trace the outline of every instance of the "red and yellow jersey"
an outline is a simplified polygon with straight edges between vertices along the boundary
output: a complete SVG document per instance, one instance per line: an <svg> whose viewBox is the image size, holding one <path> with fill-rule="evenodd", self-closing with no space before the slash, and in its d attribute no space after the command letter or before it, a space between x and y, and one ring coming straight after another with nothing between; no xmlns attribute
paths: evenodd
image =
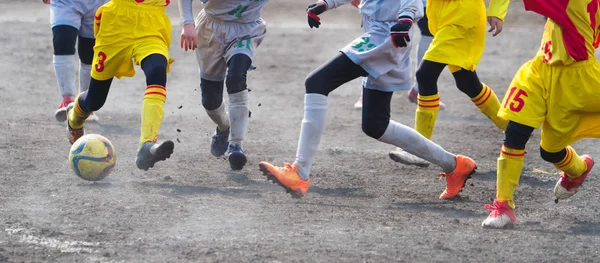
<svg viewBox="0 0 600 263"><path fill-rule="evenodd" d="M524 0L525 10L536 12L549 18L546 24L544 33L542 38L541 47L537 54L545 63L552 65L566 65L595 58L595 50L598 46L599 42L600 26L600 14L599 10L600 0Z"/></svg>
<svg viewBox="0 0 600 263"><path fill-rule="evenodd" d="M152 5L163 6L167 6L170 4L171 0L130 0L141 4Z"/></svg>

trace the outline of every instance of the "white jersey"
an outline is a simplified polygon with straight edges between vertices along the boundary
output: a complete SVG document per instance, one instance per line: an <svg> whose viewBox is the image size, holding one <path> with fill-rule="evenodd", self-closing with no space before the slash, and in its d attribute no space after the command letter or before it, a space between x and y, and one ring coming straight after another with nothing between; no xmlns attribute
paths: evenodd
<svg viewBox="0 0 600 263"><path fill-rule="evenodd" d="M415 21L424 16L423 15L423 4L422 0L361 0L359 5L360 13L375 21L396 21L399 17L404 16L410 17ZM353 0L325 0L328 6L328 9L336 8L344 4L351 2Z"/></svg>
<svg viewBox="0 0 600 263"><path fill-rule="evenodd" d="M263 8L268 2L268 0L201 0L204 4L204 12L208 15L215 19L223 21L243 23L251 23L259 20L261 16L261 12ZM184 24L193 23L193 13L191 9L191 0L179 0L180 11Z"/></svg>

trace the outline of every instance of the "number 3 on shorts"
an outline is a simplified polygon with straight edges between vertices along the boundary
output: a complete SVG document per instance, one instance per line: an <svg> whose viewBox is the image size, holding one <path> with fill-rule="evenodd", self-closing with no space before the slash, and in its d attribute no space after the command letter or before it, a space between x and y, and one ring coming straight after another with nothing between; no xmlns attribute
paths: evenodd
<svg viewBox="0 0 600 263"><path fill-rule="evenodd" d="M503 108L507 108L509 105L509 109L514 112L520 112L523 108L525 106L525 102L523 97L528 97L528 96L527 92L523 90L516 87L512 87L509 92L509 94L505 102L504 103Z"/></svg>
<svg viewBox="0 0 600 263"><path fill-rule="evenodd" d="M97 56L98 56L98 61L95 66L96 73L97 72L103 72L105 67L104 62L105 62L107 57L105 53L101 51L100 51Z"/></svg>

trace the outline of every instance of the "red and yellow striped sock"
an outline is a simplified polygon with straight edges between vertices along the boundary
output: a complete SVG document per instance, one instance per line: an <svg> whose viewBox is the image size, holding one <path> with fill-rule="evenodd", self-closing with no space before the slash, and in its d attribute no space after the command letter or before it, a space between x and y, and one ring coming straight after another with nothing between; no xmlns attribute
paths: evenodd
<svg viewBox="0 0 600 263"><path fill-rule="evenodd" d="M486 85L482 83L483 87L482 91L475 97L471 99L472 101L480 110L483 113L499 128L504 132L509 121L497 116L498 112L500 109L500 102L497 97L493 90Z"/></svg>
<svg viewBox="0 0 600 263"><path fill-rule="evenodd" d="M573 179L578 177L587 171L587 165L585 162L576 152L571 146L567 146L566 149L567 152L565 158L561 161L553 165L558 169L566 173L568 177Z"/></svg>
<svg viewBox="0 0 600 263"><path fill-rule="evenodd" d="M166 98L166 88L160 85L150 85L146 88L146 92L144 96L142 107L141 134L139 145L140 148L146 142L156 141L158 136L164 113L164 106Z"/></svg>
<svg viewBox="0 0 600 263"><path fill-rule="evenodd" d="M420 134L429 139L431 139L435 125L436 120L439 109L439 105L440 99L439 94L436 94L427 96L418 95L417 109L415 115L415 128Z"/></svg>
<svg viewBox="0 0 600 263"><path fill-rule="evenodd" d="M513 196L519 181L523 166L525 153L525 149L513 149L503 145L501 149L501 153L497 161L497 195L496 199L500 201L508 201L509 206L514 209L515 208Z"/></svg>
<svg viewBox="0 0 600 263"><path fill-rule="evenodd" d="M86 112L81 109L80 102L80 95L77 96L75 100L73 109L68 113L67 119L69 126L73 129L79 129L83 128L85 121L89 116L92 112Z"/></svg>

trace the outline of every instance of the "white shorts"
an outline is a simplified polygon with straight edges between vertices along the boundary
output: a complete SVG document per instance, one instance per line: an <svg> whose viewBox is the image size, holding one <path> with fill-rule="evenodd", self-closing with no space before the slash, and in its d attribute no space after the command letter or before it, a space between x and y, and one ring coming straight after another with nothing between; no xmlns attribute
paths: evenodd
<svg viewBox="0 0 600 263"><path fill-rule="evenodd" d="M241 23L222 21L214 18L206 13L202 10L196 18L196 28L198 35L198 47L196 50L196 56L200 69L201 78L213 81L221 81L225 79L227 68L227 63L232 56L238 54L244 54L254 61L255 49L260 45L266 34L266 24L262 19L249 23Z"/></svg>
<svg viewBox="0 0 600 263"><path fill-rule="evenodd" d="M363 28L364 34L340 50L356 64L362 67L370 75L363 79L363 86L370 89L391 92L411 89L412 84L412 72L410 54L412 44L410 41L407 47L400 48L396 48L391 41L390 36L390 28L397 22L393 21L376 21L366 16L363 16ZM411 28L410 37L412 39L413 32Z"/></svg>
<svg viewBox="0 0 600 263"><path fill-rule="evenodd" d="M90 38L94 38L94 17L98 8L107 2L107 0L52 0L50 4L51 18L51 26L53 27L63 25L71 26L77 28L81 37Z"/></svg>

